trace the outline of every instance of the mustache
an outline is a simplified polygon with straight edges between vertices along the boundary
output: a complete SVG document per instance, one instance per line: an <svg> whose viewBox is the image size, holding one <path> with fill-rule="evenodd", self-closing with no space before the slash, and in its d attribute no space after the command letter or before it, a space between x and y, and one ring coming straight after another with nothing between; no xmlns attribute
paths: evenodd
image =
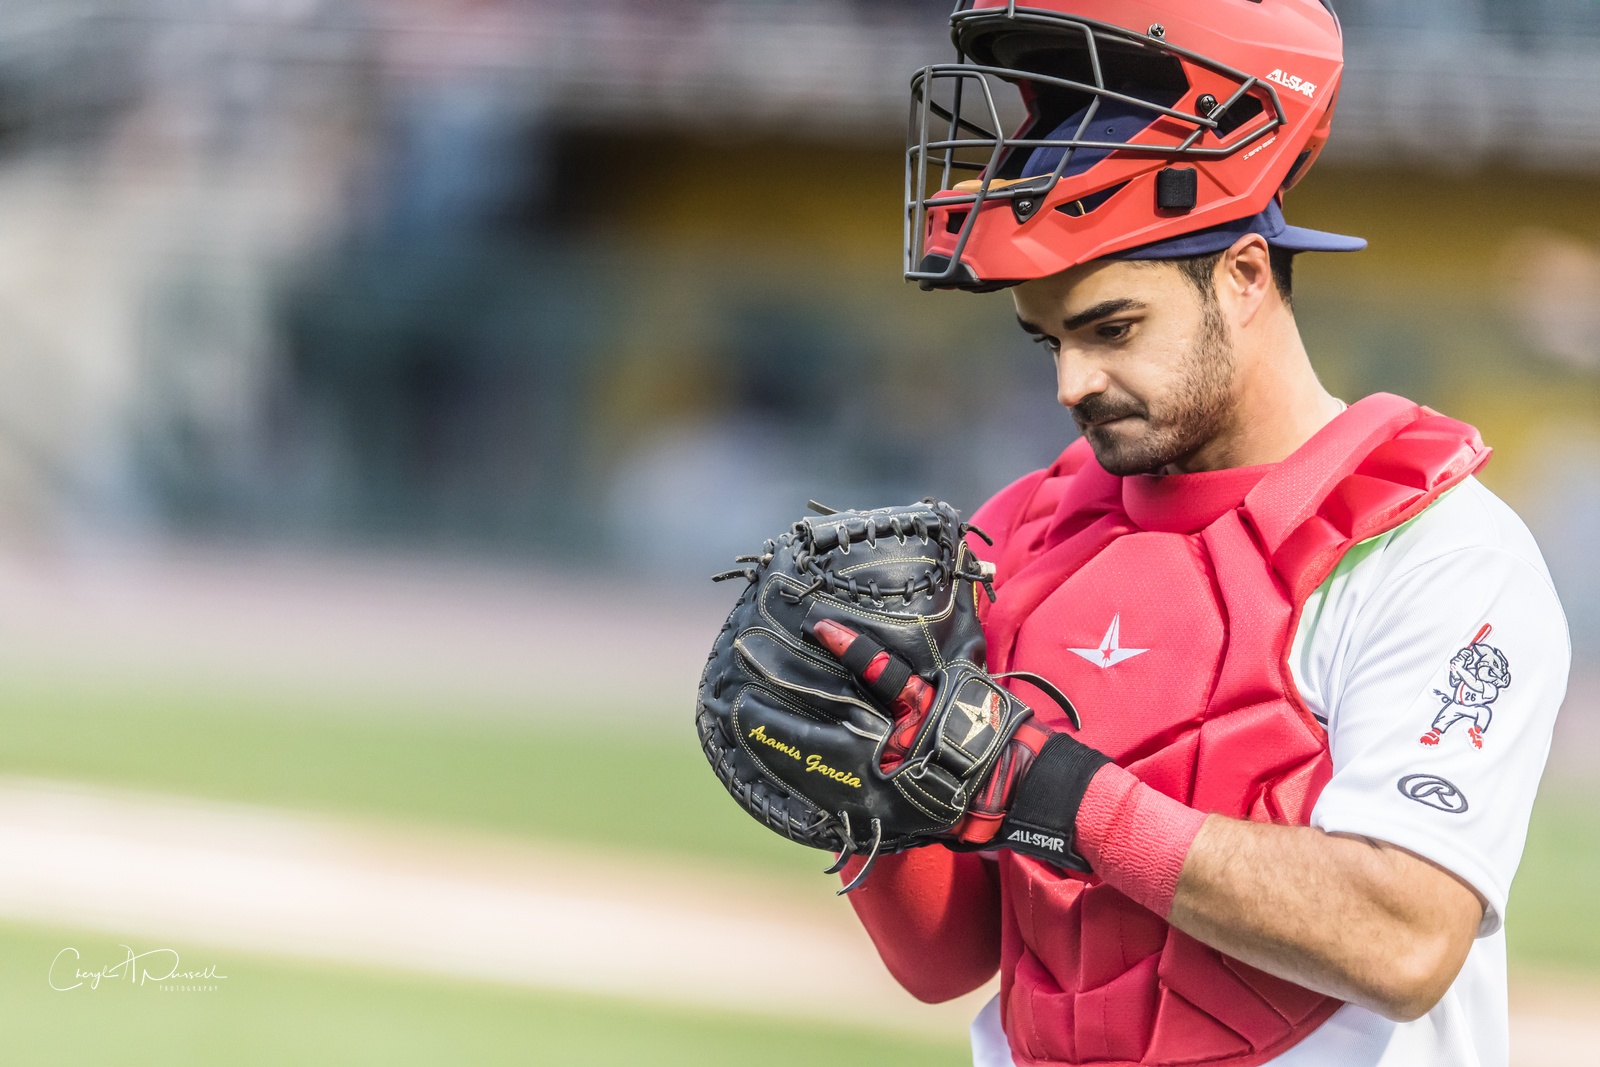
<svg viewBox="0 0 1600 1067"><path fill-rule="evenodd" d="M1130 417L1147 418L1149 413L1147 406L1131 397L1096 394L1086 398L1077 405L1069 409L1071 415L1081 430L1091 426L1121 418Z"/></svg>

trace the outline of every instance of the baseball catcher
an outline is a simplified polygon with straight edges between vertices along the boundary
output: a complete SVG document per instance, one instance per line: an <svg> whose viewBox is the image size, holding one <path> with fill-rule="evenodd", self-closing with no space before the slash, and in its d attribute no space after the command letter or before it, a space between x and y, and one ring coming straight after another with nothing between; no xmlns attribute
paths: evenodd
<svg viewBox="0 0 1600 1067"><path fill-rule="evenodd" d="M706 670L697 719L707 757L735 799L774 831L837 854L849 901L894 977L921 1000L948 1000L1001 980L971 1029L975 1066L1505 1067L1508 1059L1505 910L1571 658L1562 611L1536 544L1519 518L1474 477L1491 455L1475 428L1395 395L1341 402L1318 380L1293 313L1293 263L1302 252L1359 252L1365 241L1288 224L1282 199L1312 168L1329 136L1343 72L1341 29L1328 0L963 0L950 18L955 57L914 73L907 175L905 276L927 290L1008 291L1022 329L1036 341L1081 436L1046 466L1002 489L965 524L942 504L837 514L801 522L734 572L746 586Z"/></svg>

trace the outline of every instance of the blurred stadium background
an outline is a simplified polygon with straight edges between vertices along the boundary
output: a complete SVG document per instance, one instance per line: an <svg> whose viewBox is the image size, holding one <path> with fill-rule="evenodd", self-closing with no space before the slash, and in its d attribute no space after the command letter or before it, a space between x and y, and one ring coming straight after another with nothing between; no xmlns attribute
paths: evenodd
<svg viewBox="0 0 1600 1067"><path fill-rule="evenodd" d="M1056 454L1073 432L1004 298L919 293L899 281L901 149L909 72L945 52L945 0L7 0L0 8L0 1037L8 1064L115 1053L125 1063L815 1063L963 1063L965 1006L924 1009L897 996L810 856L761 834L705 774L689 725L694 680L727 601L703 579L817 498L850 506L935 493L965 507ZM1575 677L1510 915L1518 1064L1572 1062L1600 1011L1600 774L1600 7L1583 0L1343 0L1350 61L1333 146L1289 204L1291 219L1369 236L1367 254L1303 261L1296 303L1318 370L1345 399L1389 388L1476 423L1499 454L1484 479L1530 520L1558 580L1573 628ZM127 954L171 946L207 979L56 992L64 949L99 967ZM907 447L930 423L944 427L941 451Z"/></svg>

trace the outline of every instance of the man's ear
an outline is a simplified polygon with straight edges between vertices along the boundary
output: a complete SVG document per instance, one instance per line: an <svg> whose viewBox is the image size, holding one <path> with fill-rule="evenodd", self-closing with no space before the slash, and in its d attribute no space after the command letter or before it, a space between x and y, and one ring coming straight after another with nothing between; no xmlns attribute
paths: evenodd
<svg viewBox="0 0 1600 1067"><path fill-rule="evenodd" d="M1217 282L1219 295L1225 307L1231 310L1236 322L1245 326L1255 319L1276 291L1272 273L1270 249L1266 239L1257 234L1249 234L1239 239L1227 252L1219 264Z"/></svg>

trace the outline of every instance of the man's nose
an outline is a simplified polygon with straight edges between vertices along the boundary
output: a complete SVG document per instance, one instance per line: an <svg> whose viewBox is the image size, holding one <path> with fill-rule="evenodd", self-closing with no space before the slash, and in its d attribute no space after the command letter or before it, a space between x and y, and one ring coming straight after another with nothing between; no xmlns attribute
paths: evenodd
<svg viewBox="0 0 1600 1067"><path fill-rule="evenodd" d="M1062 351L1057 358L1058 400L1064 407L1073 408L1088 397L1105 391L1109 383L1100 368L1089 361L1074 357L1069 351Z"/></svg>

